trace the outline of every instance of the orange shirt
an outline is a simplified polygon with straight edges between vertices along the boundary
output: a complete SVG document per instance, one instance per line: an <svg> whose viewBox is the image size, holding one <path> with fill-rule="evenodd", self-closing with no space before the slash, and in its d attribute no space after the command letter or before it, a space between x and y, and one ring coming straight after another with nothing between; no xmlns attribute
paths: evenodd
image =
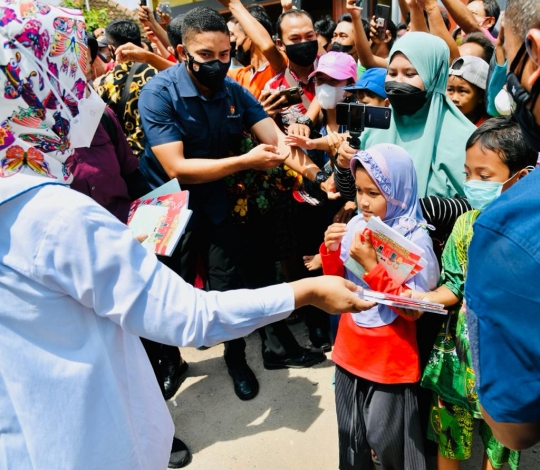
<svg viewBox="0 0 540 470"><path fill-rule="evenodd" d="M246 88L258 99L266 83L279 73L272 69L268 61L257 70L251 65L230 70L229 70L228 75L242 86Z"/></svg>
<svg viewBox="0 0 540 470"><path fill-rule="evenodd" d="M351 314L346 313L341 316L336 340L332 355L332 360L347 371L357 376L374 382L386 384L412 383L420 381L420 369L415 322L406 319L400 315L390 324L385 326L370 328L363 327L356 324ZM396 294L395 285L386 273L383 266L379 265L364 277L365 282L374 290ZM340 257L340 250L328 252L323 242L320 249L324 274L344 276L344 267Z"/></svg>

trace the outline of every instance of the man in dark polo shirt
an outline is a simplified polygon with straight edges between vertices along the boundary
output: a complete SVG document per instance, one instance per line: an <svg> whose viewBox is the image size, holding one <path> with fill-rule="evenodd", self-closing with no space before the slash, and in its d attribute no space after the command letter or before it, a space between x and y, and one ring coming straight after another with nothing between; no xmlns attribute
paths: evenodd
<svg viewBox="0 0 540 470"><path fill-rule="evenodd" d="M250 221L240 227L231 223L229 202L223 178L246 169L269 170L284 162L313 181L319 169L302 153L283 144L283 135L250 92L226 76L230 63L229 31L224 20L215 10L203 7L193 9L181 20L177 17L169 26L169 36L174 49L184 62L162 72L146 85L140 96L139 107L146 138L146 150L141 162L141 170L155 187L177 177L183 189L189 189L192 219L177 249L167 264L189 282L194 280L197 253L207 266L208 289L223 291L243 286L253 288L276 282L270 275L273 259L269 256L272 232L263 217L256 224ZM323 361L326 357L321 352L302 349L283 321L265 328L264 364L266 368L307 367ZM258 383L245 358L245 341L241 338L225 343L225 360L239 398L247 401L258 393ZM241 150L244 129L250 130L262 143L245 154Z"/></svg>

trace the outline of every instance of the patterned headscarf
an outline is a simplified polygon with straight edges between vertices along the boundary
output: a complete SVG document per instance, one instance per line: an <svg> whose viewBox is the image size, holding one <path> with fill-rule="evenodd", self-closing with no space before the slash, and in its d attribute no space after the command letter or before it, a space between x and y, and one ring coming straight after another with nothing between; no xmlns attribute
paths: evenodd
<svg viewBox="0 0 540 470"><path fill-rule="evenodd" d="M412 159L404 149L396 145L390 144L378 144L364 151L359 151L350 162L351 171L355 177L357 167L361 165L375 182L387 202L386 214L383 220L387 225L396 229L403 233L411 231L419 224L426 224L418 200L417 177Z"/></svg>
<svg viewBox="0 0 540 470"><path fill-rule="evenodd" d="M4 94L0 102L0 186L3 179L11 181L19 175L35 176L67 184L72 180L73 151L70 139L73 118L78 114L78 101L85 95L87 62L87 38L84 20L80 11L55 7L35 0L0 0L0 93Z"/></svg>

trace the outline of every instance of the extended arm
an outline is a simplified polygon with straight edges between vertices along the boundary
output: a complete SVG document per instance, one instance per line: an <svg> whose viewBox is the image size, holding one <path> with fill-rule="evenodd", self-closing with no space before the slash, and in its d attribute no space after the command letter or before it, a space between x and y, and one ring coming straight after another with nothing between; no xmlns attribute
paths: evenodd
<svg viewBox="0 0 540 470"><path fill-rule="evenodd" d="M483 32L482 28L478 24L472 12L459 0L442 0L442 2L449 14L466 35L475 32Z"/></svg>
<svg viewBox="0 0 540 470"><path fill-rule="evenodd" d="M388 60L377 56L373 55L368 38L367 38L362 24L361 15L362 9L355 5L355 0L347 0L347 8L352 17L352 22L354 29L354 35L356 48L361 64L367 68L373 68L378 67L387 68L388 64Z"/></svg>
<svg viewBox="0 0 540 470"><path fill-rule="evenodd" d="M260 51L261 51L268 61L273 70L279 73L288 65L282 53L278 50L271 37L264 27L254 18L239 0L218 0L225 6L229 8L232 15L236 18L246 34Z"/></svg>
<svg viewBox="0 0 540 470"><path fill-rule="evenodd" d="M125 62L130 61L147 63L159 71L164 70L176 64L171 62L165 58L131 43L120 45L116 50L116 57L119 62Z"/></svg>
<svg viewBox="0 0 540 470"><path fill-rule="evenodd" d="M441 38L446 42L450 49L450 63L457 58L461 56L457 45L451 34L447 29L445 24L439 7L436 0L416 0L418 5L420 5L426 12L428 16L429 30L432 34Z"/></svg>
<svg viewBox="0 0 540 470"><path fill-rule="evenodd" d="M495 438L505 446L511 449L521 451L531 447L540 441L540 422L524 423L504 423L495 421L482 406L481 406L482 416L492 431Z"/></svg>

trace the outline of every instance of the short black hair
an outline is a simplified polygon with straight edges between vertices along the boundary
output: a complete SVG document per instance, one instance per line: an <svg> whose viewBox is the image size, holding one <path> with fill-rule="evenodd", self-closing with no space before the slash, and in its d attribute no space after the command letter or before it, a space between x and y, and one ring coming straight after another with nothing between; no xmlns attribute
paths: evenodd
<svg viewBox="0 0 540 470"><path fill-rule="evenodd" d="M324 37L329 43L332 39L333 35L337 25L330 15L326 15L318 20L314 24L314 28L316 33Z"/></svg>
<svg viewBox="0 0 540 470"><path fill-rule="evenodd" d="M495 21L494 25L490 28L490 32L497 22L501 13L500 8L496 0L481 0L483 4L486 16L487 17L494 17ZM468 4L478 0L468 0Z"/></svg>
<svg viewBox="0 0 540 470"><path fill-rule="evenodd" d="M262 25L271 37L273 37L274 33L273 29L273 25L270 17L264 8L260 5L251 5L246 8L249 13Z"/></svg>
<svg viewBox="0 0 540 470"><path fill-rule="evenodd" d="M127 43L132 43L142 48L141 35L138 25L134 21L126 19L117 19L109 23L105 28L106 35L112 46L117 47Z"/></svg>
<svg viewBox="0 0 540 470"><path fill-rule="evenodd" d="M214 9L206 7L197 7L187 12L181 21L181 36L184 42L184 43L190 40L193 35L205 32L221 32L229 37L229 31L225 19Z"/></svg>
<svg viewBox="0 0 540 470"><path fill-rule="evenodd" d="M282 40L282 33L281 24L284 18L290 16L294 16L298 17L300 16L304 16L308 17L313 23L313 20L311 16L307 11L298 9L291 9L282 13L278 18L278 19L276 23L276 29L277 37Z"/></svg>
<svg viewBox="0 0 540 470"><path fill-rule="evenodd" d="M185 15L178 15L168 24L166 29L168 38L171 45L175 52L175 57L177 54L177 46L182 44L182 26L183 20Z"/></svg>
<svg viewBox="0 0 540 470"><path fill-rule="evenodd" d="M507 0L507 3L505 13L505 26L508 25L520 41L524 41L529 30L535 28L540 28L540 3L536 0Z"/></svg>
<svg viewBox="0 0 540 470"><path fill-rule="evenodd" d="M511 176L523 169L529 166L536 167L538 156L538 152L528 147L523 137L518 123L510 116L501 116L489 119L476 129L467 141L466 149L469 149L478 142L482 150L487 149L497 153L503 163L509 168Z"/></svg>
<svg viewBox="0 0 540 470"><path fill-rule="evenodd" d="M88 33L87 35L88 47L90 51L91 61L92 65L96 58L99 51L98 41L92 33Z"/></svg>
<svg viewBox="0 0 540 470"><path fill-rule="evenodd" d="M466 35L463 39L461 44L473 43L477 44L483 48L484 52L482 58L489 64L494 53L495 48L491 40L487 38L486 34L479 32L474 32Z"/></svg>
<svg viewBox="0 0 540 470"><path fill-rule="evenodd" d="M350 13L344 13L338 18L337 23L338 24L344 21L351 23L352 23L352 17Z"/></svg>

